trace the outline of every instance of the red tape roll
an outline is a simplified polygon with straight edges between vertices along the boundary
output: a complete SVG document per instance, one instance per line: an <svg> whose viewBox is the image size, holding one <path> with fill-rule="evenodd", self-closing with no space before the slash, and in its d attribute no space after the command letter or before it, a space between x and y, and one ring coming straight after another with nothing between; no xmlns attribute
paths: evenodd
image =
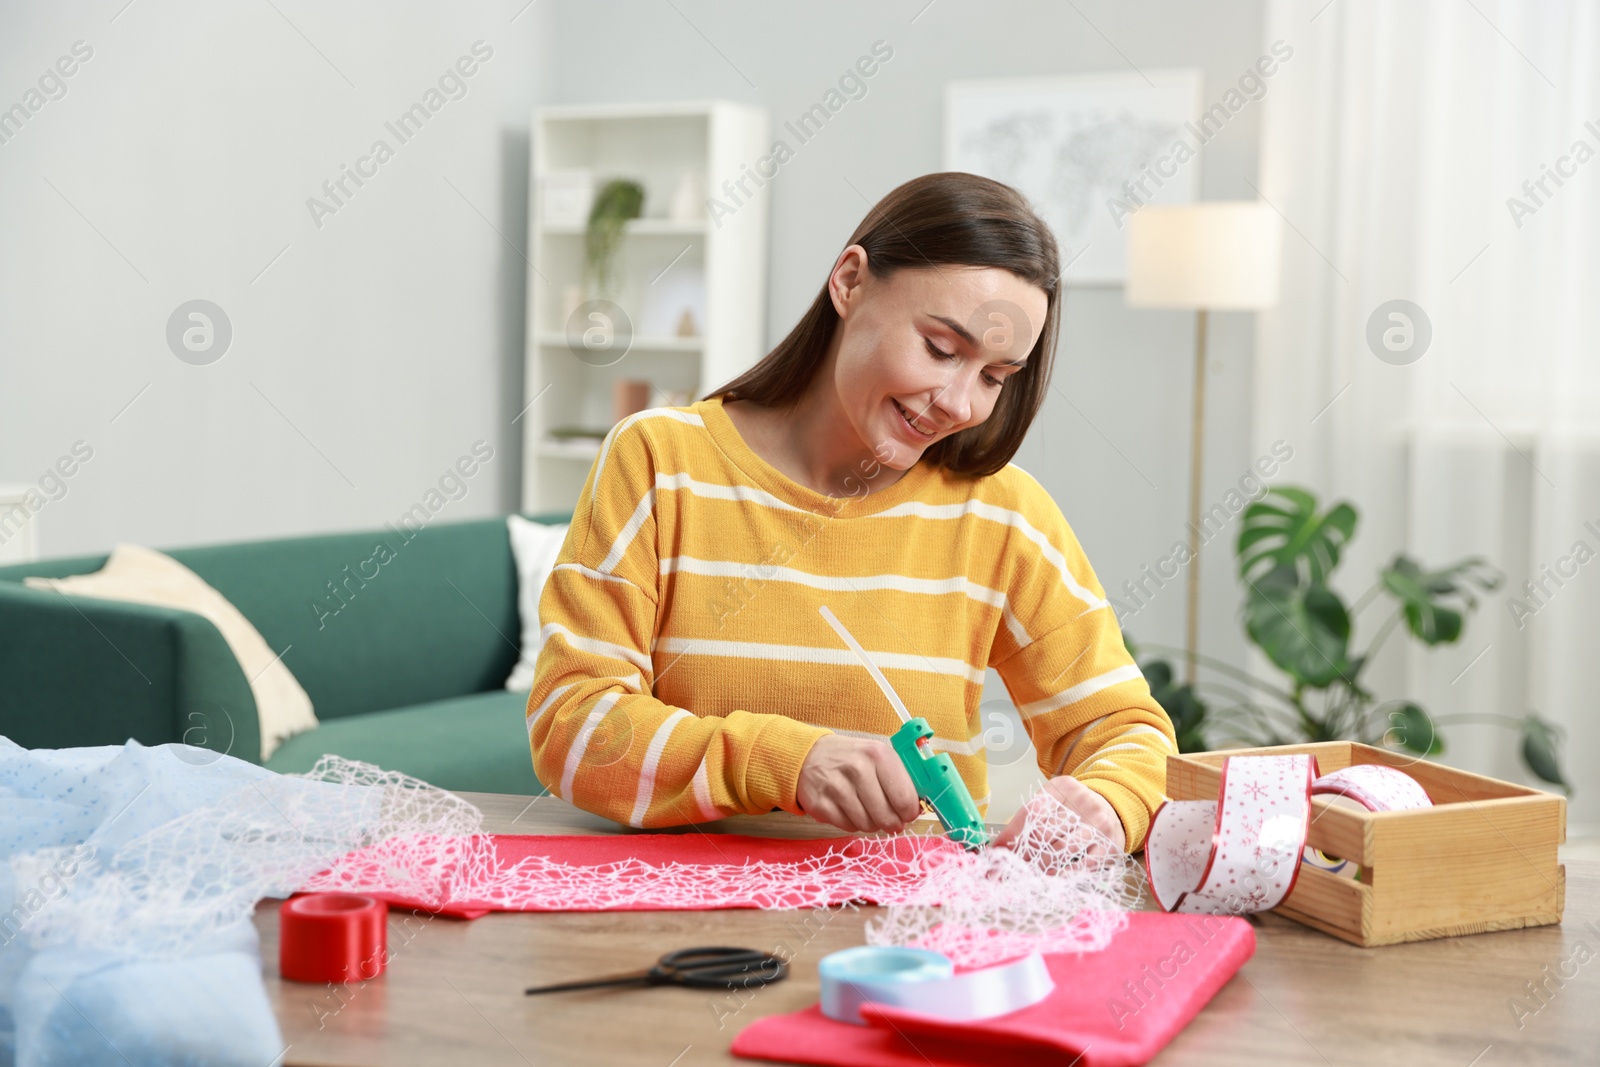
<svg viewBox="0 0 1600 1067"><path fill-rule="evenodd" d="M382 973L386 963L386 934L387 904L373 897L349 893L323 892L294 896L279 907L280 975L287 979L310 983L345 982L371 979Z"/></svg>

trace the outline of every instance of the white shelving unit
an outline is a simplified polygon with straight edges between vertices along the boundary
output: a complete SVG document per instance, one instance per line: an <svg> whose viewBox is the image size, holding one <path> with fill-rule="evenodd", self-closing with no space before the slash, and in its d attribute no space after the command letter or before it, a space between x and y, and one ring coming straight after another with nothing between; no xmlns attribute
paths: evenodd
<svg viewBox="0 0 1600 1067"><path fill-rule="evenodd" d="M691 401L753 365L763 354L769 190L747 179L742 204L715 220L680 221L667 217L681 174L694 169L705 175L706 194L734 206L721 187L724 181L738 182L771 148L766 110L725 100L637 105L572 105L544 107L534 113L531 143L527 336L524 392L522 509L531 513L573 509L598 448L598 440L552 438L552 428L577 425L604 431L614 425L613 382L624 377L652 382L652 406L668 403L664 390L686 391ZM594 358L566 328L563 290L583 281L585 236L582 225L545 225L542 201L547 173L575 168L592 170L596 193L610 178L632 178L645 188L642 218L627 222L616 260L616 292L610 296L635 326L622 358ZM696 337L680 337L658 326L674 282L697 269L704 277L703 312Z"/></svg>

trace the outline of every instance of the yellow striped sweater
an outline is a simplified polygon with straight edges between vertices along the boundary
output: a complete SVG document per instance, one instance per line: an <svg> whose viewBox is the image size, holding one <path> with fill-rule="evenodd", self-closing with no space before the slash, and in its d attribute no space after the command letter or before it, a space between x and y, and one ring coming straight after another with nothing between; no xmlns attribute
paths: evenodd
<svg viewBox="0 0 1600 1067"><path fill-rule="evenodd" d="M931 723L934 750L948 752L984 815L990 789L980 706L986 666L995 668L1020 712L1044 775L1071 774L1106 798L1123 821L1129 852L1139 848L1165 787L1165 755L1176 750L1173 727L1126 650L1114 613L1071 528L1047 490L1014 463L983 479L960 476L920 462L884 489L872 488L869 466L844 497L824 495L787 477L748 446L716 397L680 407L646 409L617 423L607 435L586 479L566 538L539 600L541 650L526 712L534 772L552 793L579 807L633 827L660 827L777 810L804 815L795 798L799 771L813 743L826 732L887 739L901 722L863 665L818 612L825 604L857 639L911 711Z"/></svg>

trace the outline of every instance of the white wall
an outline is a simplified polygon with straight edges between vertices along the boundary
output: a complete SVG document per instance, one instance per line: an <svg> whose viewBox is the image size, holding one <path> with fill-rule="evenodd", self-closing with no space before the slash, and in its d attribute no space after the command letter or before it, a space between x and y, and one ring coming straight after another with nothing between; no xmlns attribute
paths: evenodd
<svg viewBox="0 0 1600 1067"><path fill-rule="evenodd" d="M498 456L440 518L488 516L517 506L519 408L528 113L537 103L723 97L767 105L777 127L811 105L879 38L893 46L895 58L768 185L772 211L768 342L777 342L811 299L846 237L873 201L906 178L941 167L942 87L951 78L1201 66L1209 103L1264 51L1260 0L1207 3L952 3L760 5L682 0L670 4L553 0L437 4L267 3L26 3L0 2L0 106L15 102L78 39L95 53L0 152L0 483L33 480L81 438L95 453L39 517L46 556L105 550L120 540L170 546L379 525L413 505L476 439L491 442ZM1185 535L1192 316L1126 308L1117 287L1071 291L1052 397L1017 461L1053 491L1112 593ZM1206 502L1216 501L1247 467L1252 335L1247 315L1213 316ZM305 202L355 158L480 38L495 54L337 214L314 224ZM1205 199L1251 198L1256 171L1258 115L1248 106L1207 146L1201 165ZM219 303L235 327L231 350L209 367L181 363L164 342L168 315L194 297ZM1205 651L1241 659L1231 550L1220 538L1206 556ZM1170 584L1127 628L1139 639L1182 642L1182 580Z"/></svg>
<svg viewBox="0 0 1600 1067"><path fill-rule="evenodd" d="M527 117L548 72L537 6L513 22L507 4L233 3L26 3L0 3L0 107L16 103L77 40L93 53L0 151L0 482L33 482L79 439L94 453L37 518L45 556L104 550L121 540L168 546L380 525L419 500L455 459L483 439L497 455L439 519L495 514L511 506L519 477L514 416L520 387L522 258L495 230L524 243ZM177 305L197 297L216 302L230 318L235 336L221 360L205 367L182 363L166 346L166 321ZM493 54L406 144L384 129L480 39ZM315 223L305 202L381 137L396 151L335 215Z"/></svg>

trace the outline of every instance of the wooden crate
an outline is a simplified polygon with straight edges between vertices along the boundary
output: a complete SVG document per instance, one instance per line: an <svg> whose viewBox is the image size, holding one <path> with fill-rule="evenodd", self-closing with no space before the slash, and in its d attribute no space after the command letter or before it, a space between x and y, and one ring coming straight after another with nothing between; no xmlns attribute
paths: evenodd
<svg viewBox="0 0 1600 1067"><path fill-rule="evenodd" d="M1558 923L1564 908L1565 870L1556 847L1566 839L1566 798L1364 744L1340 741L1168 756L1167 795L1176 800L1216 800L1224 758L1239 755L1312 754L1322 775L1358 763L1388 764L1416 778L1435 805L1428 809L1374 813L1337 806L1320 796L1314 798L1308 844L1360 864L1359 882L1302 863L1293 891L1275 912L1363 947Z"/></svg>

